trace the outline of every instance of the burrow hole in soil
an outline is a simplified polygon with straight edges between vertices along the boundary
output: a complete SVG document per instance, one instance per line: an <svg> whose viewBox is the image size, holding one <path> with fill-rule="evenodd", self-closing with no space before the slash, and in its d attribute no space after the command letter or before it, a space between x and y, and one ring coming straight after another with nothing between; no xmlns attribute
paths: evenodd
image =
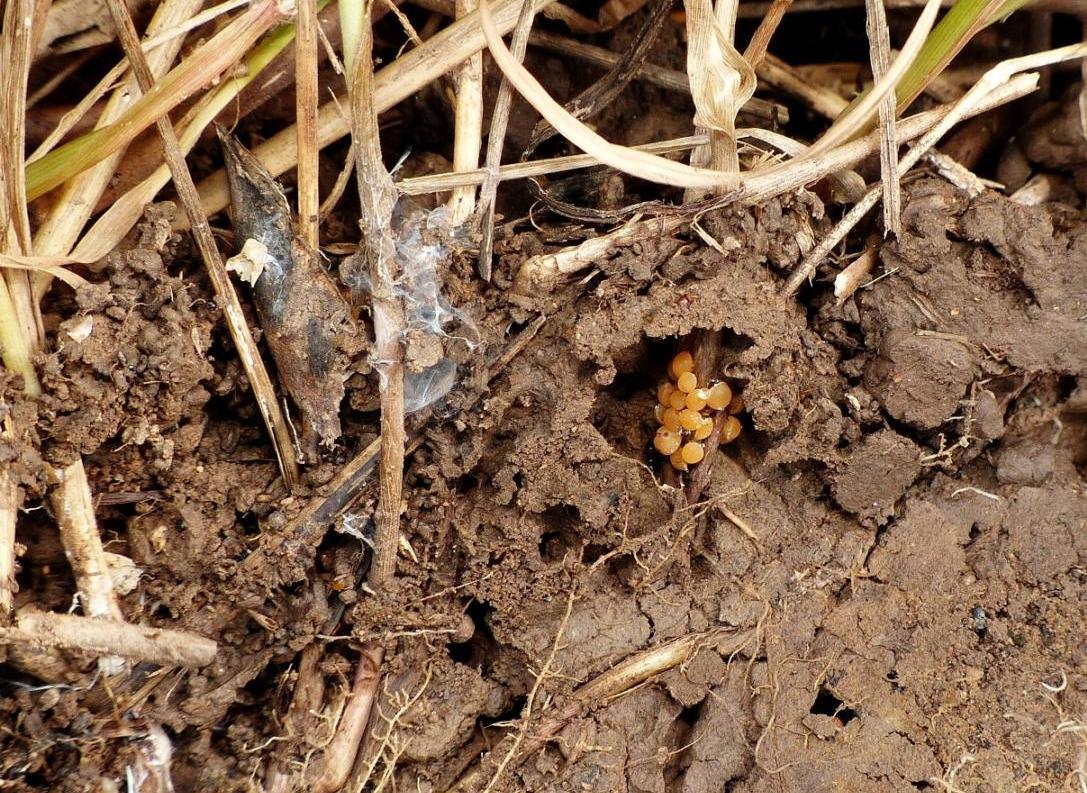
<svg viewBox="0 0 1087 793"><path fill-rule="evenodd" d="M654 415L658 387L668 378L667 371L670 361L681 350L691 350L692 339L669 337L664 339L644 338L638 344L623 350L614 356L617 372L612 382L598 391L592 415L593 425L617 452L636 459L661 462L652 447L652 441L657 425ZM753 344L752 340L725 330L722 351L722 366L737 360L741 353ZM729 379L729 384L736 393L742 393L744 383ZM747 430L748 422L741 416Z"/></svg>
<svg viewBox="0 0 1087 793"><path fill-rule="evenodd" d="M844 726L858 716L856 710L845 706L843 701L823 686L821 687L810 709L810 714L825 715L837 718Z"/></svg>
<svg viewBox="0 0 1087 793"><path fill-rule="evenodd" d="M472 619L475 629L472 636L465 642L448 643L447 648L450 657L454 662L474 668L479 668L485 666L494 642L487 624L487 617L493 610L490 604L472 599L465 608L465 613Z"/></svg>

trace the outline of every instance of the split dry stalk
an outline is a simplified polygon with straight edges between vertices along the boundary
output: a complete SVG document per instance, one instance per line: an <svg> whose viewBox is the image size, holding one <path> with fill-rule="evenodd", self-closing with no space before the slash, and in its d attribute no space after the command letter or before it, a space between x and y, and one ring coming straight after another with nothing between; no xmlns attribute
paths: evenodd
<svg viewBox="0 0 1087 793"><path fill-rule="evenodd" d="M241 305L213 237L172 123L165 113L155 121L163 144L164 154L180 199L187 213L195 240L206 265L218 300L223 307L228 326L274 446L285 483L292 490L298 480L298 462L290 433L270 379L243 314ZM124 0L107 0L118 35L141 90L146 94L154 89L155 80L139 44L139 40Z"/></svg>
<svg viewBox="0 0 1087 793"><path fill-rule="evenodd" d="M735 122L739 110L755 90L755 72L734 45L736 13L739 0L718 0L712 6L710 0L689 0L685 3L688 45L687 70L696 111L694 120L696 128L709 134L709 146L692 153L692 165L706 166L720 173L719 184L709 191L721 194L736 188L739 182L739 160ZM706 194L707 190L691 186L684 194L685 202L694 201Z"/></svg>
<svg viewBox="0 0 1087 793"><path fill-rule="evenodd" d="M86 617L124 623L124 618L113 584L96 520L91 492L81 458L64 469L56 471L60 480L51 494L52 503L59 527L61 540L75 580L82 610ZM99 669L106 675L119 674L124 668L123 660L115 656L105 656L98 659Z"/></svg>
<svg viewBox="0 0 1087 793"><path fill-rule="evenodd" d="M481 278L489 282L491 278L494 235L495 204L502 156L514 90L508 80L503 76L492 115L482 180L477 207L478 222L481 235L481 244L478 262L478 271ZM534 16L534 4L525 1L518 17L511 43L511 51L517 60L524 60Z"/></svg>
<svg viewBox="0 0 1087 793"><path fill-rule="evenodd" d="M384 651L376 645L367 645L360 656L352 689L333 738L324 751L324 764L321 775L314 783L311 789L316 793L332 793L341 789L347 781L366 730L377 693Z"/></svg>
<svg viewBox="0 0 1087 793"><path fill-rule="evenodd" d="M752 68L757 70L766 57L769 42L784 16L792 4L794 0L773 0L770 6L744 51L744 57ZM739 7L736 13L739 14Z"/></svg>
<svg viewBox="0 0 1087 793"><path fill-rule="evenodd" d="M18 644L41 648L58 648L83 651L106 657L117 656L139 662L150 662L163 666L202 667L214 662L217 650L216 642L193 633L164 629L159 629L108 620L21 609L14 627L0 628L0 644Z"/></svg>
<svg viewBox="0 0 1087 793"><path fill-rule="evenodd" d="M317 250L319 243L319 208L317 122L318 94L318 20L315 0L297 0L297 37L295 45L296 119L296 143L298 151L297 178L299 234L312 250Z"/></svg>
<svg viewBox="0 0 1087 793"><path fill-rule="evenodd" d="M454 120L453 167L455 171L471 171L478 166L482 137L483 111L483 68L482 53L476 53L466 60L456 71L454 78L456 103ZM470 186L454 188L448 203L452 224L457 227L472 215L476 204L475 188ZM476 10L476 0L456 0L456 18L461 19Z"/></svg>
<svg viewBox="0 0 1087 793"><path fill-rule="evenodd" d="M897 102L894 94L890 94L879 103L879 128L881 135L880 157L883 198L885 233L900 234L901 200L899 175L897 170L898 146L896 127ZM888 70L891 62L890 37L883 0L866 0L866 15L867 33L870 45L870 60L874 80L879 81Z"/></svg>
<svg viewBox="0 0 1087 793"><path fill-rule="evenodd" d="M756 71L758 78L764 83L788 94L802 101L815 112L832 121L841 115L850 103L834 91L812 82L790 65L770 53L766 53Z"/></svg>
<svg viewBox="0 0 1087 793"><path fill-rule="evenodd" d="M952 107L899 161L898 170L900 177L908 172L953 126L971 115L978 113L986 102L999 92L1006 92L1014 86L1028 89L1025 94L1036 89L1038 73L1021 73L1059 62L1087 57L1087 44L1077 44L1005 61L993 68ZM878 186L869 190L861 200L843 217L826 238L809 253L788 279L783 289L785 295L794 295L803 283L809 279L823 260L879 201L881 191Z"/></svg>
<svg viewBox="0 0 1087 793"><path fill-rule="evenodd" d="M373 34L368 15L372 0L366 0L362 4L364 24L358 24L357 49L344 52L350 79L352 138L356 159L357 180L362 216L360 220L369 268L375 340L372 357L380 378L381 442L378 503L375 515L374 559L368 577L370 586L377 590L394 576L397 559L406 438L405 430L403 341L406 328L402 300L394 293L400 275L391 217L397 200L396 188L382 161L372 53ZM344 24L345 51L352 41Z"/></svg>

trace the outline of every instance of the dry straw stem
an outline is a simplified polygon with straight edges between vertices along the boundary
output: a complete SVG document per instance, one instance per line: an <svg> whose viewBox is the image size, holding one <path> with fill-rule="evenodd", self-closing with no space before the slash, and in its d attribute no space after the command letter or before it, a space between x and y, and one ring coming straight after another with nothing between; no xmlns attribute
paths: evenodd
<svg viewBox="0 0 1087 793"><path fill-rule="evenodd" d="M833 91L811 81L791 66L768 52L756 70L758 78L768 85L798 98L820 115L832 121L840 116L849 105L848 101Z"/></svg>
<svg viewBox="0 0 1087 793"><path fill-rule="evenodd" d="M481 233L481 241L478 268L481 279L489 282L491 278L494 232L495 203L501 163L513 93L508 79L503 76L492 115L484 168L482 172L483 179L477 206L478 222ZM524 58L534 15L534 4L526 2L522 7L514 31L511 44L513 56L519 60Z"/></svg>
<svg viewBox="0 0 1087 793"><path fill-rule="evenodd" d="M189 218L195 240L206 265L218 300L223 307L228 326L273 443L284 479L289 489L294 487L298 479L298 464L290 433L271 382L243 314L241 306L215 242L182 153L179 142L169 117L165 114L156 120L167 162L180 199ZM154 78L140 48L137 34L123 0L107 0L117 32L141 90L146 94L154 89Z"/></svg>
<svg viewBox="0 0 1087 793"><path fill-rule="evenodd" d="M1028 93L1036 88L1038 75L1019 73L1064 61L1087 57L1087 44L1077 44L1005 61L993 68L923 136L899 161L898 170L900 177L910 170L939 140L953 126L971 115L977 114L986 103L999 93L1006 93L1013 88ZM805 281L811 277L820 263L878 201L881 190L877 187L869 190L859 203L848 212L825 239L809 253L786 282L783 293L792 296Z"/></svg>
<svg viewBox="0 0 1087 793"><path fill-rule="evenodd" d="M455 66L482 49L485 45L478 12L473 12L394 61L375 75L373 101L377 112L383 112L450 71ZM252 150L274 177L283 173L296 164L295 130L293 126L283 130ZM318 145L324 147L350 132L350 121L343 112L342 103L331 101L323 105L318 115ZM222 210L229 201L225 173L220 169L200 184L200 193L205 211L211 214ZM513 27L522 4L520 0L500 0L493 8L494 23L501 32L507 32ZM538 11L554 0L534 0L534 9Z"/></svg>
<svg viewBox="0 0 1087 793"><path fill-rule="evenodd" d="M897 236L900 232L901 202L899 177L897 169L898 147L896 128L896 97L890 93L879 103L879 129L881 136L880 158L883 195L885 233L890 233ZM890 37L883 0L866 0L866 11L867 33L870 45L870 60L874 80L878 81L886 72L891 60Z"/></svg>
<svg viewBox="0 0 1087 793"><path fill-rule="evenodd" d="M19 492L10 467L6 465L0 468L0 625L6 625L11 621L14 604L14 595L17 590L15 575L15 549L17 514L19 503ZM6 443L11 443L15 436L10 417L5 416L0 422L0 438Z"/></svg>
<svg viewBox="0 0 1087 793"><path fill-rule="evenodd" d="M770 6L744 51L744 57L753 69L757 70L765 58L769 42L779 26L785 14L792 4L794 0L773 0Z"/></svg>
<svg viewBox="0 0 1087 793"><path fill-rule="evenodd" d="M164 629L159 629L100 619L27 610L20 610L15 627L0 628L0 644L22 644L42 648L54 647L69 650L79 650L102 656L117 656L135 661L145 661L163 666L202 667L214 661L217 650L216 642L193 633Z"/></svg>
<svg viewBox="0 0 1087 793"><path fill-rule="evenodd" d="M876 237L869 239L862 253L836 276L834 283L834 294L839 306L846 300L861 286L867 282L877 260L879 251L879 239Z"/></svg>
<svg viewBox="0 0 1087 793"><path fill-rule="evenodd" d="M299 234L314 251L319 247L319 222L318 155L316 121L318 103L318 26L316 0L297 0L297 40L295 44L296 120L296 143L298 151L297 177Z"/></svg>
<svg viewBox="0 0 1087 793"><path fill-rule="evenodd" d="M723 656L728 656L740 651L755 638L755 629L736 632L718 630L686 635L633 655L577 689L557 712L542 718L523 736L504 767L512 770L538 750L572 720L590 708L601 706L652 678L684 663L702 646L711 647ZM483 762L472 769L450 789L450 793L466 793L483 789L482 772L487 758ZM521 734L521 730L514 736L509 736L492 749L488 757L504 756Z"/></svg>
<svg viewBox="0 0 1087 793"><path fill-rule="evenodd" d="M590 155L581 154L506 164L498 168L495 175L498 182L559 173L599 165L598 159ZM446 191L463 184L482 184L488 179L486 168L464 173L450 172L426 175L404 179L397 183L397 189L404 195L420 195ZM707 143L709 139L707 135L694 135L686 137L640 145L632 148L661 154L683 152Z"/></svg>
<svg viewBox="0 0 1087 793"><path fill-rule="evenodd" d="M73 572L82 610L86 617L119 622L123 622L124 618L111 578L95 516L93 501L82 460L78 460L59 472L59 482L51 494L52 503L65 553ZM118 674L124 667L123 660L114 656L104 656L97 662L104 675Z"/></svg>
<svg viewBox="0 0 1087 793"><path fill-rule="evenodd" d="M347 780L366 730L381 677L383 650L375 645L366 645L360 656L352 689L334 736L324 751L324 764L321 775L314 783L312 789L316 793L332 793L341 789Z"/></svg>
<svg viewBox="0 0 1087 793"><path fill-rule="evenodd" d="M736 181L735 177L710 170L688 166L645 153L612 144L575 119L551 97L511 54L502 41L486 0L480 0L480 18L489 48L497 64L532 105L562 134L575 145L621 171L652 181L690 189L712 190ZM938 11L938 0L929 0L902 51L882 80L848 113L837 121L803 156L783 165L770 166L752 174L739 175L739 188L742 195L750 195L752 179L759 177L773 177L818 159L835 146L849 140L867 122L879 101L892 90L922 45Z"/></svg>
<svg viewBox="0 0 1087 793"><path fill-rule="evenodd" d="M690 222L689 217L671 216L631 222L608 234L566 249L529 258L522 263L511 291L511 300L531 303L554 288L563 278L587 268L601 257L618 248L658 234L669 233ZM811 162L801 162L787 174L788 179L772 178L752 178L747 193L737 198L740 203L751 204L800 187L850 167L879 150L880 136L870 135L836 148L823 157ZM1014 80L985 96L979 105L969 110L967 115L975 115L1023 96L1034 89L1033 81ZM898 125L901 140L909 140L919 136L936 124L950 109L945 107L904 118ZM739 130L741 137L745 134L757 135L780 147L785 141L775 142L779 137L762 130Z"/></svg>
<svg viewBox="0 0 1087 793"><path fill-rule="evenodd" d="M369 266L375 340L372 357L380 376L381 442L378 503L375 516L374 556L368 578L371 587L378 589L392 578L395 572L399 533L406 436L405 432L403 340L406 331L403 304L394 291L400 275L392 224L392 213L397 200L396 188L382 161L378 116L375 100L374 70L372 56L373 34L369 19L371 3L367 0L361 4L361 12L355 21L357 39L350 36L348 22L343 23L345 60L351 78L349 84L352 131L365 251Z"/></svg>
<svg viewBox="0 0 1087 793"><path fill-rule="evenodd" d="M483 65L481 53L476 53L466 60L456 71L454 77L456 103L453 151L453 167L455 171L471 171L478 166L482 137L483 111ZM454 189L448 203L452 223L458 226L470 217L476 206L475 187L463 186ZM456 0L456 17L461 20L476 9L476 0Z"/></svg>

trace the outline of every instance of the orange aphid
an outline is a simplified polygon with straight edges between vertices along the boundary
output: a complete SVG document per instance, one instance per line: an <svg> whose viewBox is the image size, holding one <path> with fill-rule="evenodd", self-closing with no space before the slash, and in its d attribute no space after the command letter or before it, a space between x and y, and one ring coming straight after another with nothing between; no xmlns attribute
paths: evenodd
<svg viewBox="0 0 1087 793"><path fill-rule="evenodd" d="M679 471L687 471L687 465L683 460L681 452L677 450L676 452L669 456L669 462L673 468Z"/></svg>
<svg viewBox="0 0 1087 793"><path fill-rule="evenodd" d="M731 415L735 415L744 411L745 407L745 403L742 397L738 394L733 396L727 408L727 412Z"/></svg>
<svg viewBox="0 0 1087 793"><path fill-rule="evenodd" d="M674 389L669 396L669 406L677 410L684 409L686 404L686 394L678 389Z"/></svg>
<svg viewBox="0 0 1087 793"><path fill-rule="evenodd" d="M692 354L687 351L682 351L675 356L672 361L670 366L676 378L686 373L692 373L694 369L694 362Z"/></svg>
<svg viewBox="0 0 1087 793"><path fill-rule="evenodd" d="M695 464L701 461L704 456L704 449L701 443L690 441L684 444L680 452L681 458L687 465Z"/></svg>
<svg viewBox="0 0 1087 793"><path fill-rule="evenodd" d="M693 431L699 427L703 418L698 411L687 409L678 412L678 417L680 424L684 430Z"/></svg>
<svg viewBox="0 0 1087 793"><path fill-rule="evenodd" d="M686 395L686 407L689 409L699 411L705 407L708 401L709 391L704 388L696 388Z"/></svg>
<svg viewBox="0 0 1087 793"><path fill-rule="evenodd" d="M697 389L698 384L696 375L692 372L684 372L686 373L681 373L677 379L677 386L679 390L687 394Z"/></svg>
<svg viewBox="0 0 1087 793"><path fill-rule="evenodd" d="M663 414L660 419L660 423L667 429L674 432L678 432L681 428L681 424L679 412L673 408L668 408L663 410Z"/></svg>
<svg viewBox="0 0 1087 793"><path fill-rule="evenodd" d="M720 435L720 444L726 444L732 442L741 434L742 426L739 420L734 416L729 416L722 427Z"/></svg>
<svg viewBox="0 0 1087 793"><path fill-rule="evenodd" d="M725 382L718 382L709 389L707 403L712 410L720 410L725 408L729 405L732 398L732 393L730 388Z"/></svg>
<svg viewBox="0 0 1087 793"><path fill-rule="evenodd" d="M696 441L700 441L706 439L712 432L714 424L714 420L708 417L703 417L700 424L693 432L693 436Z"/></svg>
<svg viewBox="0 0 1087 793"><path fill-rule="evenodd" d="M657 432L654 438L654 446L658 452L664 455L672 455L679 449L682 441L680 434L662 427Z"/></svg>
<svg viewBox="0 0 1087 793"><path fill-rule="evenodd" d="M663 406L668 407L670 404L670 398L673 392L676 390L674 385L670 382L664 382L659 387L657 393L658 402Z"/></svg>

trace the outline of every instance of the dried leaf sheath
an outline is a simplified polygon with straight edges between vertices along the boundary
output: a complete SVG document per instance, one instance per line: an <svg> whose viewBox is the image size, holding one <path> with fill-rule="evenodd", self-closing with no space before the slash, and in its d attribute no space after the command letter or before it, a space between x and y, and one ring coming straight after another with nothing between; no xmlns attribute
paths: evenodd
<svg viewBox="0 0 1087 793"><path fill-rule="evenodd" d="M231 199L230 213L239 249L249 238L261 243L269 253L268 262L253 288L256 306L283 386L303 413L306 430L315 432L325 444L333 444L340 436L339 406L344 394L344 383L350 354L356 350L349 306L313 251L292 233L289 206L282 190L260 162L232 136L220 129Z"/></svg>

